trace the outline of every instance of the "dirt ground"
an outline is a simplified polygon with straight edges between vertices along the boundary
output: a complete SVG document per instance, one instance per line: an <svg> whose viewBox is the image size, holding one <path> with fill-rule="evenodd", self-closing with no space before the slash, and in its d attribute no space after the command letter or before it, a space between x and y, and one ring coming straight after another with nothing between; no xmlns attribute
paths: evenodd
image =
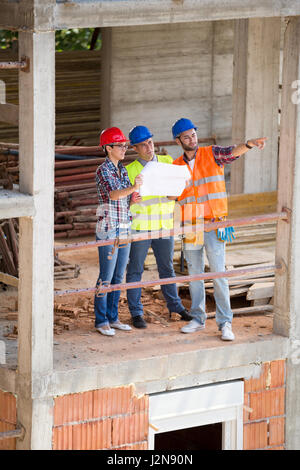
<svg viewBox="0 0 300 470"><path fill-rule="evenodd" d="M207 296L207 308L208 318L205 330L190 334L182 334L179 329L185 324L176 313L170 317L159 287L143 291L142 297L148 328L140 330L133 327L131 332L117 331L115 337L107 337L100 334L94 329L93 294L80 294L59 296L55 296L54 313L54 367L59 370L106 364L116 361L123 361L140 358L144 358L206 348L223 347L229 347L233 343L221 341L214 317L215 305L212 297ZM71 264L78 264L80 268L79 278L55 280L54 287L56 291L94 287L98 276L98 255L96 247L59 253L59 258ZM233 320L233 328L236 338L234 343L241 343L252 342L265 339L267 335L272 335L273 318L271 313L263 315L236 316ZM16 323L15 318L8 323L1 320L8 356L7 363L12 366L16 363L17 344ZM2 315L6 311L13 315L18 293L10 288L9 292L0 292L0 311ZM131 317L127 306L126 291L122 291L119 307L119 317L122 322L131 324ZM179 286L179 293L187 310L190 305L188 286ZM152 266L144 271L143 280L158 279L158 273ZM232 299L232 308L247 306L245 299L241 298ZM91 241L93 238L73 239L72 243L82 241ZM70 240L60 240L56 244L70 243Z"/></svg>

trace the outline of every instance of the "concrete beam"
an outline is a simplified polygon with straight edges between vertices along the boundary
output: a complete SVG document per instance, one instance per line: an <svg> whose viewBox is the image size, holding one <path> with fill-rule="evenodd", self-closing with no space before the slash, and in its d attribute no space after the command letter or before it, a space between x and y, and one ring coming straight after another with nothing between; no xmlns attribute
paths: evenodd
<svg viewBox="0 0 300 470"><path fill-rule="evenodd" d="M0 9L1 13L0 18L0 29L7 29L29 31L51 31L54 26L54 11L56 0L0 0Z"/></svg>
<svg viewBox="0 0 300 470"><path fill-rule="evenodd" d="M249 139L257 137L268 137L268 143L263 151L255 149L250 151L231 166L231 194L265 192L277 190L278 125L280 54L280 44L281 22L280 18L262 18L264 19L238 20L235 25L235 36L233 82L232 100L233 104L232 129L232 141L236 144L242 143Z"/></svg>
<svg viewBox="0 0 300 470"><path fill-rule="evenodd" d="M53 261L54 229L53 225L54 201L55 103L55 33L29 33L21 32L19 36L19 54L30 58L30 71L19 73L19 149L20 191L32 195L34 201L35 213L33 217L21 217L19 224L19 302L18 329L19 333L18 346L17 409L19 422L23 425L26 431L25 439L16 443L19 449L37 449L43 443L43 449L52 447L49 431L51 424L50 402L36 402L33 398L36 377L40 382L53 371ZM43 416L48 416L48 420L40 420L39 415L39 408ZM41 444L40 435L49 436ZM44 410L48 405L48 415Z"/></svg>
<svg viewBox="0 0 300 470"><path fill-rule="evenodd" d="M300 380L300 320L299 316L300 306L299 284L300 274L299 258L300 254L300 92L300 17L289 19L285 33L284 42L283 63L282 104L280 136L279 165L278 198L278 208L285 206L291 211L291 220L289 224L279 221L277 231L276 254L276 260L281 262L285 265L286 269L282 275L276 273L274 299L274 331L290 337L291 350L287 366L286 427L286 443L289 450L299 449L300 435L300 398L299 394Z"/></svg>
<svg viewBox="0 0 300 470"><path fill-rule="evenodd" d="M300 4L298 0L259 0L207 0L126 0L122 1L116 0L109 1L105 0L56 0L47 1L41 0L0 0L0 29L15 29L31 31L48 31L54 29L121 26L175 23L199 21L247 18L280 17L300 15ZM35 1L35 12L34 14L31 5Z"/></svg>
<svg viewBox="0 0 300 470"><path fill-rule="evenodd" d="M0 189L0 219L4 219L22 217L32 217L35 213L34 204L34 200L31 195L23 194L15 190L10 190Z"/></svg>
<svg viewBox="0 0 300 470"><path fill-rule="evenodd" d="M144 393L154 393L169 390L201 385L221 381L231 380L243 377L249 377L262 363L287 358L289 351L289 342L287 338L271 335L266 339L250 343L234 344L223 346L154 357L147 357L143 359L118 361L100 366L89 367L77 366L74 361L72 368L55 370L51 376L41 378L35 377L35 397L40 399L53 396L68 394L103 388L116 387L133 383Z"/></svg>
<svg viewBox="0 0 300 470"><path fill-rule="evenodd" d="M97 27L174 23L214 20L224 20L228 19L269 17L293 15L300 15L300 5L298 0L292 0L288 2L284 0L250 0L246 2L242 0L203 0L199 1L193 0L141 0L113 1L88 1L76 0L71 2L59 0L55 9L55 28Z"/></svg>

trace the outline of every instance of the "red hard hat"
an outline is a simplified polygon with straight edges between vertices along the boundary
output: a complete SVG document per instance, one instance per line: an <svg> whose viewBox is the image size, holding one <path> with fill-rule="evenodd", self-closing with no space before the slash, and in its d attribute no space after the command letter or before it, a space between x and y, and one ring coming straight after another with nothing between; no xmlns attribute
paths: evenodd
<svg viewBox="0 0 300 470"><path fill-rule="evenodd" d="M100 139L100 146L103 146L115 143L123 142L127 142L127 140L125 136L121 130L119 128L115 127L111 127L106 129L101 132Z"/></svg>

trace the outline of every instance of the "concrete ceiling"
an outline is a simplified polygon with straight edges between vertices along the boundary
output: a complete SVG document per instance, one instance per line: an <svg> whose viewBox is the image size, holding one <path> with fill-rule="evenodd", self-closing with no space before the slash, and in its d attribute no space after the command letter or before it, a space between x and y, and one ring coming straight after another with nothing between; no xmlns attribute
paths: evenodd
<svg viewBox="0 0 300 470"><path fill-rule="evenodd" d="M173 23L260 17L293 16L300 15L300 0L167 0L36 0L0 0L0 29L13 29L33 31L47 31L71 28L122 26Z"/></svg>

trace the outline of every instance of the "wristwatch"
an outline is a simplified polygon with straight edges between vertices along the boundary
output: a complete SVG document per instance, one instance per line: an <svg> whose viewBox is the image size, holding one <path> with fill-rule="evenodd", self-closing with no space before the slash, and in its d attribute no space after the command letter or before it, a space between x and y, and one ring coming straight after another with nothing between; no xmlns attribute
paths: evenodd
<svg viewBox="0 0 300 470"><path fill-rule="evenodd" d="M253 147L254 146L250 146L248 143L248 140L245 144L245 145L248 149L252 149Z"/></svg>

